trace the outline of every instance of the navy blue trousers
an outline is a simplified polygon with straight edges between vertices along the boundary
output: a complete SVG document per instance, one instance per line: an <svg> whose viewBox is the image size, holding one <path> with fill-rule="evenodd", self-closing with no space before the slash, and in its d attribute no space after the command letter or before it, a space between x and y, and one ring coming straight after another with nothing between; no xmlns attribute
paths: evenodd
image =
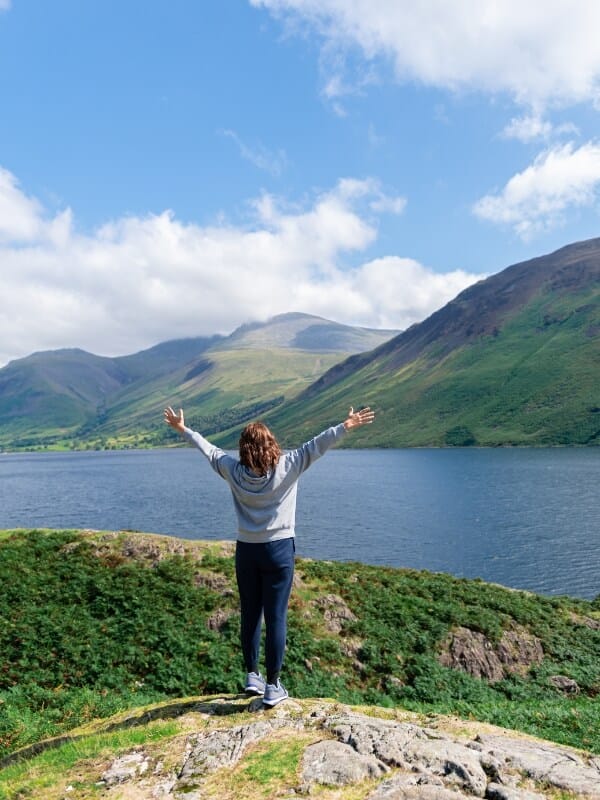
<svg viewBox="0 0 600 800"><path fill-rule="evenodd" d="M258 671L259 654L262 618L264 614L266 632L265 643L265 656L267 679L271 682L276 681L282 666L286 642L288 602L293 582L295 545L294 537L263 543L237 542L235 564L241 607L241 645L247 671Z"/></svg>

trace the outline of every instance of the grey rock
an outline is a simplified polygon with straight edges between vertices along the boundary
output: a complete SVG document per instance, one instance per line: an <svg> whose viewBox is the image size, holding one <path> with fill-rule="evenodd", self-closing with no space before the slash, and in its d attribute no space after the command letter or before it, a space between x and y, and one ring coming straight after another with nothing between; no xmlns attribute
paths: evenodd
<svg viewBox="0 0 600 800"><path fill-rule="evenodd" d="M374 792L368 795L367 800L469 800L470 796L439 785L427 782L419 782L419 777L401 774L382 782Z"/></svg>
<svg viewBox="0 0 600 800"><path fill-rule="evenodd" d="M536 781L545 782L553 787L573 792L587 798L600 798L600 769L593 760L587 765L582 757L574 751L553 744L497 735L479 735L478 740L484 749L512 769L520 770Z"/></svg>
<svg viewBox="0 0 600 800"><path fill-rule="evenodd" d="M544 654L540 640L523 627L513 623L512 627L504 631L499 642L494 645L483 633L464 627L458 627L453 630L443 646L439 661L444 666L466 672L474 677L486 679L491 682L496 682L510 674L524 675L532 665L542 662Z"/></svg>
<svg viewBox="0 0 600 800"><path fill-rule="evenodd" d="M325 740L308 746L304 753L302 765L302 775L306 784L344 785L368 778L378 777L387 771L387 767L377 759L372 756L358 754L352 747L335 740Z"/></svg>
<svg viewBox="0 0 600 800"><path fill-rule="evenodd" d="M558 788L570 791L583 796L591 798L600 798L600 770L594 767L588 767L579 765L575 762L566 760L558 763L552 767L547 776L546 780Z"/></svg>
<svg viewBox="0 0 600 800"><path fill-rule="evenodd" d="M572 612L570 614L571 620L576 624L585 626L593 630L600 630L600 620L584 615L579 615Z"/></svg>
<svg viewBox="0 0 600 800"><path fill-rule="evenodd" d="M151 790L151 796L152 800L159 800L162 798L169 800L173 797L172 792L176 784L176 778L174 777L171 779L162 781L155 784Z"/></svg>
<svg viewBox="0 0 600 800"><path fill-rule="evenodd" d="M324 725L342 742L351 746L359 753L365 755L372 755L392 767L408 767L405 753L407 746L413 739L426 739L426 735L421 728L412 724L372 718L359 714L350 713L331 717Z"/></svg>
<svg viewBox="0 0 600 800"><path fill-rule="evenodd" d="M549 681L553 686L566 694L577 694L580 692L580 688L575 680L563 675L555 675L550 677Z"/></svg>
<svg viewBox="0 0 600 800"><path fill-rule="evenodd" d="M496 647L497 654L506 674L514 674L525 675L531 666L543 662L544 652L540 640L524 627L513 623L511 627L504 631L500 640Z"/></svg>
<svg viewBox="0 0 600 800"><path fill-rule="evenodd" d="M356 637L341 638L339 641L340 650L342 654L350 658L355 659L363 646L363 641Z"/></svg>
<svg viewBox="0 0 600 800"><path fill-rule="evenodd" d="M134 779L146 772L150 763L148 758L144 753L138 752L125 754L117 758L106 771L102 774L101 779L107 787Z"/></svg>
<svg viewBox="0 0 600 800"><path fill-rule="evenodd" d="M545 795L523 789L508 786L496 783L490 783L487 788L486 800L546 800Z"/></svg>
<svg viewBox="0 0 600 800"><path fill-rule="evenodd" d="M189 737L189 751L179 777L177 788L182 789L181 784L190 781L196 782L200 778L208 773L225 766L232 766L238 762L249 745L268 736L275 727L275 721L271 723L262 721L223 730L217 730L207 734L199 734Z"/></svg>
<svg viewBox="0 0 600 800"><path fill-rule="evenodd" d="M466 672L476 678L484 678L492 682L500 681L504 676L504 670L491 642L481 633L463 627L459 627L453 631L445 645L439 659L440 663L444 666Z"/></svg>
<svg viewBox="0 0 600 800"><path fill-rule="evenodd" d="M329 594L321 597L314 601L314 605L322 611L325 624L327 630L333 633L340 633L345 622L354 621L357 619L345 602L339 595Z"/></svg>
<svg viewBox="0 0 600 800"><path fill-rule="evenodd" d="M115 760L102 776L102 786L108 789L126 781L138 781L148 797L167 800L201 800L205 793L205 778L216 770L235 766L252 745L281 730L288 736L296 730L322 731L325 739L305 748L301 766L303 783L295 789L296 793L313 792L316 785L344 786L368 779L375 781L367 800L464 800L479 797L488 800L539 800L563 790L574 797L600 800L600 757L591 758L574 749L506 732L482 733L474 741L465 735L451 734L412 723L365 715L341 704L322 701L307 706L291 700L272 709L265 709L260 698L252 701L218 697L193 705L195 713L211 710L202 716L203 733L188 734L179 774L166 774L162 763L149 759L139 747ZM250 707L255 711L248 724L214 728L218 716L247 711ZM526 789L522 784L524 777L529 778Z"/></svg>
<svg viewBox="0 0 600 800"><path fill-rule="evenodd" d="M208 629L219 633L232 616L236 615L236 611L234 609L226 608L218 608L207 618L206 623Z"/></svg>
<svg viewBox="0 0 600 800"><path fill-rule="evenodd" d="M483 798L487 782L487 777L481 765L479 753L433 730L430 737L425 730L413 724L370 718L355 713L331 718L326 725L342 742L351 746L359 753L374 756L390 767L408 768L444 778L445 782L467 789L472 794Z"/></svg>
<svg viewBox="0 0 600 800"><path fill-rule="evenodd" d="M207 571L199 571L194 576L194 584L199 587L204 587L224 596L230 596L234 593L229 579L223 574Z"/></svg>
<svg viewBox="0 0 600 800"><path fill-rule="evenodd" d="M407 745L405 753L406 760L411 764L426 772L443 777L445 783L466 790L472 795L484 797L488 780L481 763L480 756L477 752L460 743L449 741L415 739Z"/></svg>

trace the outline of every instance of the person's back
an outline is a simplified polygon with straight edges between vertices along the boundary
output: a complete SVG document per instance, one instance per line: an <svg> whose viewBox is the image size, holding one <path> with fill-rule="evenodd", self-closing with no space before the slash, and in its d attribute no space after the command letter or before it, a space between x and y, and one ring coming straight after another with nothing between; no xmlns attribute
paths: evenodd
<svg viewBox="0 0 600 800"><path fill-rule="evenodd" d="M247 672L245 691L263 696L264 705L273 706L287 698L287 692L279 680L285 648L288 603L294 574L296 497L298 480L302 473L344 436L347 431L373 421L375 415L367 408L355 413L352 408L345 422L329 428L297 449L282 453L276 439L264 423L254 422L245 427L240 437L238 459L213 445L200 434L185 426L182 409L177 415L170 407L165 410L165 421L205 455L212 467L230 486L238 523L236 551L236 573L241 605L241 643ZM258 666L262 616L266 625L265 654L267 678L263 679Z"/></svg>
<svg viewBox="0 0 600 800"><path fill-rule="evenodd" d="M297 449L282 453L273 435L263 423L252 423L245 428L240 437L240 460L213 445L196 432L186 427L182 433L186 439L197 447L205 454L214 470L230 485L238 522L238 541L260 543L295 536L295 516L298 479L305 470L342 438L346 431L343 423L328 429Z"/></svg>

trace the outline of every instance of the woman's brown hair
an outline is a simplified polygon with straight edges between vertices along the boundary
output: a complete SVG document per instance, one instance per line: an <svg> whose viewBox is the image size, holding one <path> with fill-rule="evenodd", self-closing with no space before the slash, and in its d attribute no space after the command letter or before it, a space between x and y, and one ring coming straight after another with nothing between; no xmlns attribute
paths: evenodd
<svg viewBox="0 0 600 800"><path fill-rule="evenodd" d="M279 444L267 426L260 422L252 422L245 427L240 436L239 445L240 462L247 468L260 475L265 475L277 465L281 452Z"/></svg>

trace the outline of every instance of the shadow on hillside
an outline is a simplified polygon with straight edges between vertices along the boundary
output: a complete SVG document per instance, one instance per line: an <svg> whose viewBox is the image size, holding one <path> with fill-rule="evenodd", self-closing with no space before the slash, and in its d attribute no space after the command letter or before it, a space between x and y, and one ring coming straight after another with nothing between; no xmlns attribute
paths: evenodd
<svg viewBox="0 0 600 800"><path fill-rule="evenodd" d="M139 713L132 714L116 722L101 727L91 732L74 735L68 734L34 743L18 750L0 759L0 770L14 763L34 757L48 750L60 747L65 744L70 744L91 736L110 733L147 724L157 720L164 720L176 718L188 713L199 713L214 716L225 716L246 711L255 698L249 697L245 694L234 695L214 696L209 699L168 702L162 705L147 709Z"/></svg>
<svg viewBox="0 0 600 800"><path fill-rule="evenodd" d="M175 718L191 712L219 716L225 716L245 711L252 699L245 694L240 694L233 696L229 695L213 697L209 700L193 700L170 703L146 710L139 714L129 716L125 719L102 728L100 732L107 733L146 724L159 719L163 720ZM241 703L242 699L247 703Z"/></svg>

